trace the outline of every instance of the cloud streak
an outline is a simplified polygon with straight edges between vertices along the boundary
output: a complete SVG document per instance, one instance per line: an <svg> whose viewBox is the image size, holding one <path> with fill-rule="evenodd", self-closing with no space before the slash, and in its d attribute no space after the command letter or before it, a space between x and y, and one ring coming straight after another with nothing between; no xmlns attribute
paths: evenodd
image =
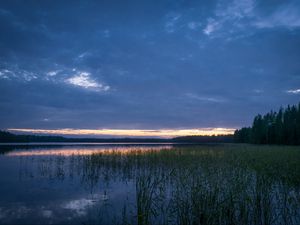
<svg viewBox="0 0 300 225"><path fill-rule="evenodd" d="M299 6L292 4L288 4L283 6L276 9L271 15L258 19L254 24L257 28L270 28L281 27L285 28L292 29L300 27L300 10Z"/></svg>
<svg viewBox="0 0 300 225"><path fill-rule="evenodd" d="M239 31L244 28L245 24L244 19L246 18L248 19L253 17L254 7L255 9L255 4L254 0L234 0L232 1L221 1L217 4L214 16L208 19L207 24L203 30L203 33L209 36L215 32L219 30L225 31L223 29L234 31Z"/></svg>
<svg viewBox="0 0 300 225"><path fill-rule="evenodd" d="M285 91L290 94L300 94L300 89L291 89L289 90Z"/></svg>
<svg viewBox="0 0 300 225"><path fill-rule="evenodd" d="M223 98L217 97L204 96L200 96L192 93L187 93L186 96L187 97L191 99L193 99L199 101L205 102L218 103L223 103L227 101Z"/></svg>
<svg viewBox="0 0 300 225"><path fill-rule="evenodd" d="M206 26L203 30L203 33L209 36L210 34L214 32L220 27L220 23L211 18L210 19L209 17L208 22Z"/></svg>
<svg viewBox="0 0 300 225"><path fill-rule="evenodd" d="M99 91L103 91L105 92L109 90L110 88L110 86L104 85L96 81L91 78L90 73L86 72L78 72L77 74L70 78L66 79L66 82L72 85L80 87L91 90Z"/></svg>
<svg viewBox="0 0 300 225"><path fill-rule="evenodd" d="M257 9L257 3L260 1L250 0L240 0L226 1L220 0L216 7L214 15L208 18L207 23L203 30L203 34L204 34L211 38L228 36L231 39L235 39L231 36L246 33L255 33L255 30L275 28L295 29L300 27L300 5L294 1L288 1L285 3L278 6L274 6L272 11L267 13L263 13Z"/></svg>

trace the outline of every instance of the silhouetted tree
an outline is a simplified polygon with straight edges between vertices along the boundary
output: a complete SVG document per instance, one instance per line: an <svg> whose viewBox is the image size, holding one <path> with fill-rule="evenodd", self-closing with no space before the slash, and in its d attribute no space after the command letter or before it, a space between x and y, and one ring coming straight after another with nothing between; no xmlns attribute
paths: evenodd
<svg viewBox="0 0 300 225"><path fill-rule="evenodd" d="M251 140L251 129L250 127L246 127L239 130L236 130L234 134L234 138L235 142L242 143L249 143Z"/></svg>

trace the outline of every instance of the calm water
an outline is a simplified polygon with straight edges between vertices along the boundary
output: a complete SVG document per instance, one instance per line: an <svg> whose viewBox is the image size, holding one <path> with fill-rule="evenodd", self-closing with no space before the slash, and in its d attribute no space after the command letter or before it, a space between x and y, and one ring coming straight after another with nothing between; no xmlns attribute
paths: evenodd
<svg viewBox="0 0 300 225"><path fill-rule="evenodd" d="M229 145L174 146L169 144L159 145L145 144L141 145L119 144L105 144L100 145L89 144L81 145L76 144L60 146L56 144L48 146L32 145L0 146L0 224L225 224L300 224L300 147L276 146Z"/></svg>
<svg viewBox="0 0 300 225"><path fill-rule="evenodd" d="M136 186L135 181L131 175L125 176L114 167L110 154L122 155L131 153L137 151L141 152L172 148L169 144L159 145L121 145L104 144L99 146L89 145L80 146L76 145L70 146L12 146L8 147L4 146L0 146L1 151L0 160L0 224L57 224L68 223L72 224L95 223L111 224L122 220L122 213L126 204L127 213L135 214L136 190ZM107 159L102 162L110 163L95 168L91 167L88 160L92 154L100 155Z"/></svg>

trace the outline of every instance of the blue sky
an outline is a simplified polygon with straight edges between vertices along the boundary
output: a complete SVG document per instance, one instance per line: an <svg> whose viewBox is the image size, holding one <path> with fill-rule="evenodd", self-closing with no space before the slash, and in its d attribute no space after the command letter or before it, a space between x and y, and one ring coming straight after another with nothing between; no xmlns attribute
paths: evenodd
<svg viewBox="0 0 300 225"><path fill-rule="evenodd" d="M188 129L213 127L234 128L250 125L255 115L290 104L296 104L300 99L300 1L258 0L160 1L21 1L2 0L0 6L0 128L62 129L66 128L85 129Z"/></svg>

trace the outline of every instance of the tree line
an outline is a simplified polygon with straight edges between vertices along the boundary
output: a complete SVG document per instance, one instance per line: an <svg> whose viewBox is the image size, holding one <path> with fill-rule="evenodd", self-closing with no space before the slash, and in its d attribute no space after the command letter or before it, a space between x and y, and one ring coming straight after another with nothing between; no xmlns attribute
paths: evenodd
<svg viewBox="0 0 300 225"><path fill-rule="evenodd" d="M170 140L173 142L180 143L233 143L234 141L234 136L232 135L210 135L212 136L206 135L196 135L192 136L186 136L176 137Z"/></svg>
<svg viewBox="0 0 300 225"><path fill-rule="evenodd" d="M0 143L14 143L14 142L18 143L25 142L23 143L34 142L77 142L90 143L88 142L95 143L104 143L108 142L117 143L141 143L148 142L153 143L151 142L157 143L164 142L169 139L149 138L79 138L75 138L59 136L53 136L35 135L31 135L15 134L5 131L1 131L0 129Z"/></svg>
<svg viewBox="0 0 300 225"><path fill-rule="evenodd" d="M267 144L277 144L296 145L300 145L300 102L297 107L296 105L291 106L289 105L285 108L280 108L278 112L272 111L262 116L263 115L258 114L254 119L251 127L246 127L239 129L235 131L234 136L235 142L242 143Z"/></svg>
<svg viewBox="0 0 300 225"><path fill-rule="evenodd" d="M59 136L51 136L29 135L19 135L15 134L5 131L0 131L0 143L20 143L25 142L23 143L34 142L58 142L56 143L65 142L74 142L89 143L87 142L96 143L107 143L105 142L114 143L233 143L233 135L220 135L214 136L216 135L208 136L186 136L171 138L112 138L71 138Z"/></svg>

